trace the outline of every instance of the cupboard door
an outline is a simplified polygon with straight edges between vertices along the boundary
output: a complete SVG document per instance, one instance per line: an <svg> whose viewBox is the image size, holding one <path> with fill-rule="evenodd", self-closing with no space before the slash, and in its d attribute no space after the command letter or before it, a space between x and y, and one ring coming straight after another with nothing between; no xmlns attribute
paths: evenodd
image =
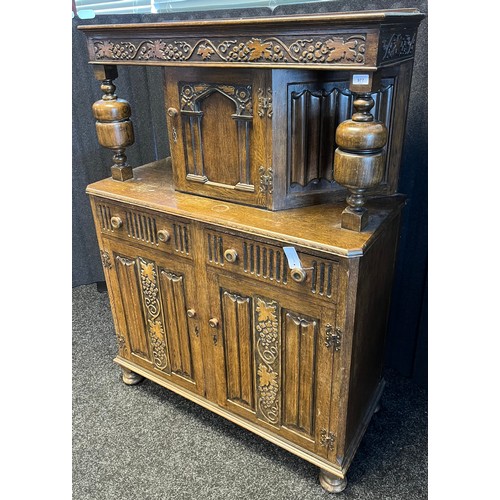
<svg viewBox="0 0 500 500"><path fill-rule="evenodd" d="M266 71L235 70L229 74L218 70L204 71L169 68L165 71L166 85L167 118L173 165L175 186L178 190L229 201L265 206L267 193L261 190L259 184L263 170L271 166L266 163L266 130L269 121L259 108L259 97L266 87Z"/></svg>
<svg viewBox="0 0 500 500"><path fill-rule="evenodd" d="M106 239L104 243L104 251L107 255L109 287L119 341L119 355L147 369L151 369L174 382L199 394L203 392L203 372L201 346L199 337L200 327L191 303L194 298L194 284L192 268L188 263L167 257L157 252L149 251Z"/></svg>
<svg viewBox="0 0 500 500"><path fill-rule="evenodd" d="M330 422L332 384L338 365L335 350L329 347L327 337L335 321L335 309L304 300L298 294L279 294L276 290L256 284L249 280L239 279L209 271L211 290L211 314L219 319L214 349L219 385L219 404L300 445L325 457L328 452L324 436L330 436L335 433L336 422Z"/></svg>

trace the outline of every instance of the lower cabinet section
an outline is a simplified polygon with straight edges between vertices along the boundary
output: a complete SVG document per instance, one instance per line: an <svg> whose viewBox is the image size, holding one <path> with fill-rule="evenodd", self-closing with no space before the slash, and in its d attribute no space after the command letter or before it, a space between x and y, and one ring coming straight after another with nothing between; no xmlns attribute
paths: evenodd
<svg viewBox="0 0 500 500"><path fill-rule="evenodd" d="M334 384L338 383L340 362L338 353L330 338L336 326L337 306L301 294L258 282L255 278L239 276L226 269L215 269L205 265L200 269L191 261L131 242L102 237L103 264L106 271L119 344L119 357L145 369L195 394L205 397L220 407L302 448L327 459L330 453L335 457L337 422L330 418L332 407L339 404L332 397ZM214 394L207 394L207 373L213 376ZM208 289L200 289L198 284L207 282Z"/></svg>
<svg viewBox="0 0 500 500"><path fill-rule="evenodd" d="M299 279L294 278L283 250L289 242L213 227L200 221L149 212L147 216L156 222L143 230L139 239L125 224L112 231L102 227L99 205L93 204L94 214L118 343L117 361L124 370L124 383L133 384L145 377L174 391L320 467L320 482L327 491L341 491L345 486L345 475L377 404L382 390L383 345L399 219L395 218L361 257L345 257L308 247L296 247L304 272ZM123 218L131 209L117 204L108 215ZM184 226L184 240L160 223L164 218L172 228Z"/></svg>

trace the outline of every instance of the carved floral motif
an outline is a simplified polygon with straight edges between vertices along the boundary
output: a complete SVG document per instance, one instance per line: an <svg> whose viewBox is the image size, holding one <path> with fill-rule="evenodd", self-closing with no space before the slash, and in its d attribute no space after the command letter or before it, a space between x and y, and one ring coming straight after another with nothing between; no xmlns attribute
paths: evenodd
<svg viewBox="0 0 500 500"><path fill-rule="evenodd" d="M116 335L118 346L118 350L120 355L124 355L127 351L126 343L125 339L123 335L117 332Z"/></svg>
<svg viewBox="0 0 500 500"><path fill-rule="evenodd" d="M179 40L163 39L136 41L121 41L101 40L93 42L96 60L123 60L186 61L191 59L205 61L209 61L215 58L227 62L317 63L324 64L338 63L349 64L365 64L366 36L363 34L352 34L352 35L313 37L305 39L298 39L291 42L272 37L229 40L210 40L205 38L198 40Z"/></svg>
<svg viewBox="0 0 500 500"><path fill-rule="evenodd" d="M259 167L260 181L260 191L262 194L273 193L273 172L271 167L266 169L263 165Z"/></svg>
<svg viewBox="0 0 500 500"><path fill-rule="evenodd" d="M325 344L327 348L333 347L335 351L339 351L341 347L341 330L337 327L334 328L329 322L326 327L326 335Z"/></svg>
<svg viewBox="0 0 500 500"><path fill-rule="evenodd" d="M280 408L278 393L279 393L279 353L280 349L279 335L278 304L274 301L270 301L257 297L255 311L256 358L257 366L257 397L258 415L273 424L277 424L279 420Z"/></svg>
<svg viewBox="0 0 500 500"><path fill-rule="evenodd" d="M153 361L156 367L163 370L167 365L165 333L162 323L159 296L159 292L157 284L157 275L154 262L145 260L144 258L139 258L140 268L140 273L142 289L147 316L148 331L153 355Z"/></svg>
<svg viewBox="0 0 500 500"><path fill-rule="evenodd" d="M272 88L267 88L266 90L259 88L257 93L258 97L258 116L263 118L266 114L270 119L272 116Z"/></svg>
<svg viewBox="0 0 500 500"><path fill-rule="evenodd" d="M332 450L334 447L335 435L331 432L329 432L325 429L321 429L320 436L320 444L322 447L326 447L328 450Z"/></svg>
<svg viewBox="0 0 500 500"><path fill-rule="evenodd" d="M103 267L108 269L112 267L111 260L108 252L101 250L101 259Z"/></svg>

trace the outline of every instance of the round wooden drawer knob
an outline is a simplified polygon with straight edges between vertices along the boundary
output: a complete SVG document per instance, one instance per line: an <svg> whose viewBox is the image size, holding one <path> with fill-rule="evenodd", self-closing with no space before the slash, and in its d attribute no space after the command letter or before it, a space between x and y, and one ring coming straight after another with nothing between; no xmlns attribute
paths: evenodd
<svg viewBox="0 0 500 500"><path fill-rule="evenodd" d="M238 257L237 251L234 249L229 249L224 252L224 258L225 258L227 262L233 263L236 262L236 261Z"/></svg>
<svg viewBox="0 0 500 500"><path fill-rule="evenodd" d="M219 320L215 318L211 318L209 321L209 326L212 328L217 328L219 323Z"/></svg>
<svg viewBox="0 0 500 500"><path fill-rule="evenodd" d="M196 311L193 309L188 309L187 312L187 316L190 318L194 318L196 315Z"/></svg>
<svg viewBox="0 0 500 500"><path fill-rule="evenodd" d="M170 107L169 109L168 107L167 113L169 116L173 118L177 116L178 114L178 110L176 108Z"/></svg>
<svg viewBox="0 0 500 500"><path fill-rule="evenodd" d="M299 283L303 282L306 278L306 271L301 268L295 268L291 270L291 276L293 280Z"/></svg>
<svg viewBox="0 0 500 500"><path fill-rule="evenodd" d="M170 235L169 231L165 230L159 230L157 233L157 237L159 241L165 243L169 241L170 239Z"/></svg>
<svg viewBox="0 0 500 500"><path fill-rule="evenodd" d="M123 224L122 219L118 216L113 216L110 221L113 229L117 229L121 228Z"/></svg>

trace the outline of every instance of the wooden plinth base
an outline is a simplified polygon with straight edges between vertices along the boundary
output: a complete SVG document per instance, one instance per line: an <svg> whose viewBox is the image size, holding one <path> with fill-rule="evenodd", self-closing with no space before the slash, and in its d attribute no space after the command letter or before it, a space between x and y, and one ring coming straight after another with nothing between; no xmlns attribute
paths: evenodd
<svg viewBox="0 0 500 500"><path fill-rule="evenodd" d="M129 179L133 178L133 172L132 167L128 166L123 167L113 166L111 168L111 175L114 180L125 181Z"/></svg>
<svg viewBox="0 0 500 500"><path fill-rule="evenodd" d="M340 478L320 468L319 480L321 485L327 492L332 493L340 493L346 488L347 484L347 478Z"/></svg>
<svg viewBox="0 0 500 500"><path fill-rule="evenodd" d="M348 206L341 214L341 226L343 229L347 229L355 231L360 232L365 228L368 223L369 218L368 213L366 209L362 209L358 211L355 211Z"/></svg>

